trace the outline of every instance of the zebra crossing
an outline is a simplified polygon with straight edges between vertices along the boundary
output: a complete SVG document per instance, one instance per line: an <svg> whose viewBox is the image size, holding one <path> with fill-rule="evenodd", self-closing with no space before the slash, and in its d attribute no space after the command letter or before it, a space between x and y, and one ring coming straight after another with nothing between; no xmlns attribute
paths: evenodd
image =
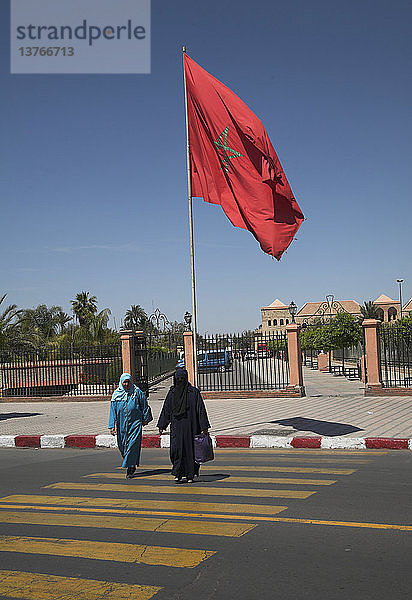
<svg viewBox="0 0 412 600"><path fill-rule="evenodd" d="M222 550L250 535L255 528L282 521L308 523L317 521L277 516L289 509L298 512L300 502L312 497L356 472L356 463L363 464L383 453L365 453L325 451L304 451L304 456L298 451L237 451L236 455L230 451L216 451L216 461L203 466L199 481L189 485L175 484L170 475L167 462L140 467L132 480L125 480L123 471L91 472L79 477L78 481L58 481L44 486L35 494L13 494L0 498L0 526L12 525L17 528L13 535L0 534L0 556L7 555L19 557L21 565L29 555L54 557L65 574L15 569L0 569L0 597L38 600L56 597L66 600L122 600L126 598L145 600L168 592L168 583L162 581L163 569L196 571L203 564L214 559ZM105 564L111 563L136 565L132 583L79 577L70 561L74 558ZM115 538L116 530L133 536L133 543ZM155 579L145 570L154 568L160 573ZM331 466L316 466L326 460ZM68 536L51 535L55 531ZM158 461L159 452L152 457Z"/></svg>

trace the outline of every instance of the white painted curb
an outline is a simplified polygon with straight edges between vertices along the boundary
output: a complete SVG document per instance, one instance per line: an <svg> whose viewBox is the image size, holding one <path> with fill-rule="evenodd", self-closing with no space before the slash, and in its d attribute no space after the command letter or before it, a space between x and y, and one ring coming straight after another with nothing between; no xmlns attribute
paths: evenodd
<svg viewBox="0 0 412 600"><path fill-rule="evenodd" d="M366 446L364 438L351 438L335 437L321 437L321 449L366 449Z"/></svg>
<svg viewBox="0 0 412 600"><path fill-rule="evenodd" d="M291 443L293 437L274 436L266 435L250 435L250 448L292 448Z"/></svg>
<svg viewBox="0 0 412 600"><path fill-rule="evenodd" d="M40 439L40 448L65 448L65 435L42 435Z"/></svg>
<svg viewBox="0 0 412 600"><path fill-rule="evenodd" d="M0 435L0 447L15 447L15 436L5 435Z"/></svg>
<svg viewBox="0 0 412 600"><path fill-rule="evenodd" d="M160 447L163 448L170 448L170 435L161 435L160 438Z"/></svg>
<svg viewBox="0 0 412 600"><path fill-rule="evenodd" d="M110 434L98 434L100 435L96 435L96 447L113 448L117 448L117 437Z"/></svg>

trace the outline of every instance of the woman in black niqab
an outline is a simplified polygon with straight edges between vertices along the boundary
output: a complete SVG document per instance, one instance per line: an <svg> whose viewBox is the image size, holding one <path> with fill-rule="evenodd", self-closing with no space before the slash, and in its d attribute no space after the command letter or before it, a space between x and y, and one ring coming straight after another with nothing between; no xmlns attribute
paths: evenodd
<svg viewBox="0 0 412 600"><path fill-rule="evenodd" d="M174 377L174 384L170 389L164 402L160 416L157 424L160 434L170 425L170 457L173 465L172 472L177 482L185 477L188 482L192 482L195 475L198 475L199 467L194 458L194 436L202 432L206 433L210 426L205 406L199 390L191 385L188 381L188 374L185 368L177 368Z"/></svg>

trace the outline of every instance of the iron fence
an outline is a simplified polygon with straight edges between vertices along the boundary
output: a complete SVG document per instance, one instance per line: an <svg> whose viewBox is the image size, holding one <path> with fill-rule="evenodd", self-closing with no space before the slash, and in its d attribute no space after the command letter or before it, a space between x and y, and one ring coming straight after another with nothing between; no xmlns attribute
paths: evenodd
<svg viewBox="0 0 412 600"><path fill-rule="evenodd" d="M241 334L227 334L199 336L197 340L197 351L198 385L202 391L255 390L264 390L285 389L289 383L289 370L287 346L287 337L285 333L269 333L256 336L252 333L245 333Z"/></svg>
<svg viewBox="0 0 412 600"><path fill-rule="evenodd" d="M58 346L29 352L15 353L7 353L0 356L0 395L4 397L43 397L64 395L69 396L106 396L111 394L117 385L122 371L122 362L121 345L119 343L108 345L97 344L77 346L73 345Z"/></svg>
<svg viewBox="0 0 412 600"><path fill-rule="evenodd" d="M147 358L148 364L148 378L149 384L152 383L165 375L173 373L177 364L178 356L177 351L160 352L149 349Z"/></svg>
<svg viewBox="0 0 412 600"><path fill-rule="evenodd" d="M380 353L380 366L382 383L384 387L412 387L412 330L406 326L401 324L383 324L378 327L378 334Z"/></svg>

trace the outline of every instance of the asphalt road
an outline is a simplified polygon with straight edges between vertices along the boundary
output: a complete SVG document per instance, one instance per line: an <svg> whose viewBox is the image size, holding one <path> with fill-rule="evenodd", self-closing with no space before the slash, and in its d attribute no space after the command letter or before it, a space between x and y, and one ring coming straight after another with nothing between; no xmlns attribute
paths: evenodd
<svg viewBox="0 0 412 600"><path fill-rule="evenodd" d="M286 362L273 357L259 357L254 360L242 360L239 358L235 358L230 369L226 371L207 371L198 373L199 381L200 390L260 389L280 389L285 387L289 384L288 365Z"/></svg>
<svg viewBox="0 0 412 600"><path fill-rule="evenodd" d="M352 452L304 450L219 450L213 463L203 466L199 483L176 485L169 476L167 450L143 449L143 465L133 480L125 480L117 451L90 450L2 449L0 453L0 598L114 600L152 598L156 600L245 600L256 596L261 600L280 598L374 599L389 596L395 600L411 598L411 482L412 452Z"/></svg>

